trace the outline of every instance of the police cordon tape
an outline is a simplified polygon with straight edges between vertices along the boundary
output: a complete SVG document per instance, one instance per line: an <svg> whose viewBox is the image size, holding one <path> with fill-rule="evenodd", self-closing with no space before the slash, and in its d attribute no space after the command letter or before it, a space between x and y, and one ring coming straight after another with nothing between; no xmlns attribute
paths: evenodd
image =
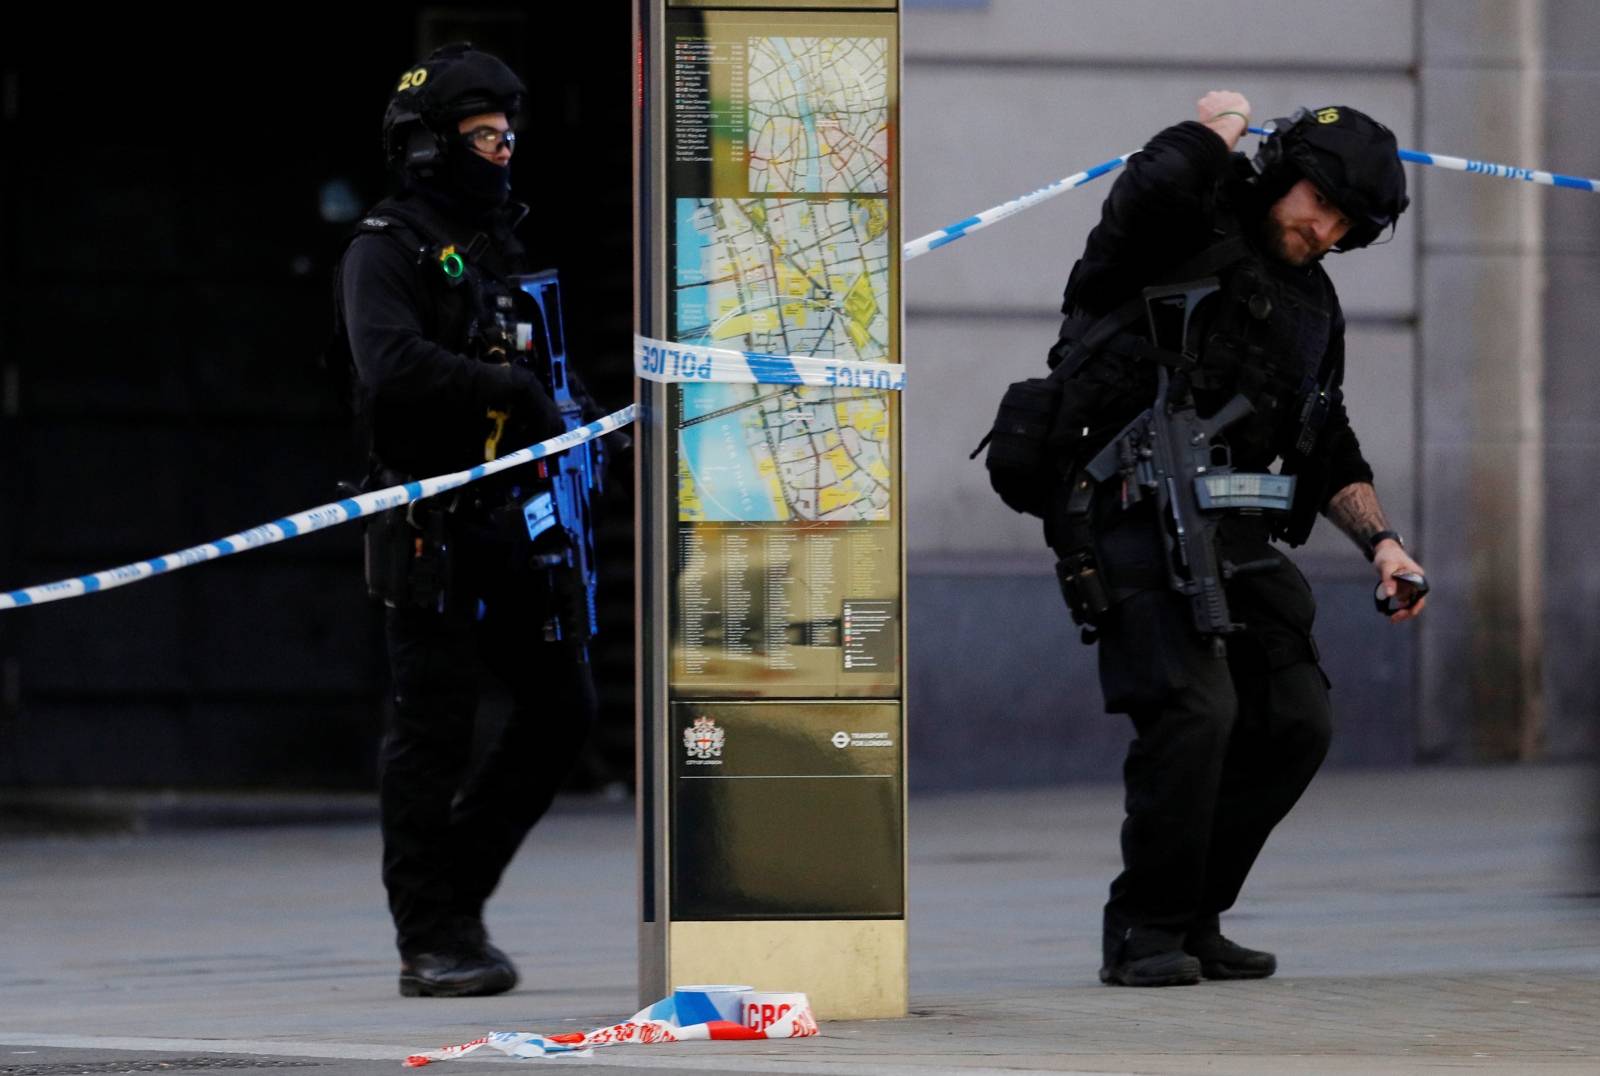
<svg viewBox="0 0 1600 1076"><path fill-rule="evenodd" d="M551 439L463 471L415 481L329 503L222 538L148 560L0 594L0 611L52 602L104 591L234 554L271 545L388 510L569 449L634 422L638 407L631 405L608 416ZM671 382L727 382L855 388L900 391L906 378L904 365L751 353L634 337L635 370L642 379Z"/></svg>
<svg viewBox="0 0 1600 1076"><path fill-rule="evenodd" d="M681 986L671 995L644 1008L627 1021L585 1033L546 1035L528 1032L494 1032L469 1042L411 1055L404 1060L405 1067L419 1067L435 1062L463 1057L485 1047L517 1059L590 1056L595 1047L629 1044L657 1044L687 1041L784 1039L818 1036L819 1028L805 993L777 993L756 991L747 986Z"/></svg>
<svg viewBox="0 0 1600 1076"><path fill-rule="evenodd" d="M1087 183L1120 167L1138 151L1136 150L1056 181L1044 187L906 243L903 249L903 260L909 260L953 242L965 236ZM1544 185L1600 193L1600 180L1454 156L1430 153L1402 148L1396 152L1401 161L1491 177L1519 180ZM1249 133L1264 137L1272 132L1260 127L1248 127Z"/></svg>
<svg viewBox="0 0 1600 1076"><path fill-rule="evenodd" d="M1439 167L1451 170L1497 178L1520 180L1537 184L1600 193L1600 180L1573 176L1459 157L1432 154L1400 148L1398 154L1402 161Z"/></svg>
<svg viewBox="0 0 1600 1076"><path fill-rule="evenodd" d="M1574 176L1523 167L1400 148L1397 152L1398 157L1404 162L1431 166L1494 178L1512 179L1543 185L1600 193L1600 180ZM1249 133L1264 137L1271 133L1268 128L1248 127Z"/></svg>
<svg viewBox="0 0 1600 1076"><path fill-rule="evenodd" d="M1120 167L1137 151L1132 151L1085 170L1063 178L1036 190L908 242L903 245L903 260L910 260L954 242L963 237L1087 183Z"/></svg>
<svg viewBox="0 0 1600 1076"><path fill-rule="evenodd" d="M0 594L0 611L86 595L327 528L440 492L578 445L593 437L631 423L637 411L633 405L586 426L471 469L327 504L240 533L147 561ZM903 365L761 354L661 341L635 335L635 371L639 377L654 381L795 384L900 390L906 385ZM903 244L903 260L909 261L1085 184L1124 165L1134 150ZM1600 194L1600 180L1401 148L1397 153L1402 161L1468 173ZM1262 137L1271 133L1264 128L1250 127L1249 132ZM399 492L404 499L388 499Z"/></svg>
<svg viewBox="0 0 1600 1076"><path fill-rule="evenodd" d="M637 406L632 404L610 415L550 439L462 471L406 483L332 502L223 538L158 557L91 574L0 594L0 610L41 604L110 589L233 554L259 548L318 531L454 489L480 479L564 451L634 422Z"/></svg>
<svg viewBox="0 0 1600 1076"><path fill-rule="evenodd" d="M634 372L640 379L670 383L751 383L901 391L905 386L906 374L904 365L886 363L829 359L793 355L785 356L748 352L634 336Z"/></svg>

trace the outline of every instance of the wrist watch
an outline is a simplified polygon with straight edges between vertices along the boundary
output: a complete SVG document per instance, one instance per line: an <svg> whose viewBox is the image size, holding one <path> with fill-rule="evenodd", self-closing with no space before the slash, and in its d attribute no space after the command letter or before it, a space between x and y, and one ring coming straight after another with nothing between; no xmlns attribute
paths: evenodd
<svg viewBox="0 0 1600 1076"><path fill-rule="evenodd" d="M1392 539L1404 549L1406 544L1399 532L1391 529L1384 529L1373 534L1367 539L1366 548L1369 561L1374 561L1377 547L1380 543L1386 540Z"/></svg>

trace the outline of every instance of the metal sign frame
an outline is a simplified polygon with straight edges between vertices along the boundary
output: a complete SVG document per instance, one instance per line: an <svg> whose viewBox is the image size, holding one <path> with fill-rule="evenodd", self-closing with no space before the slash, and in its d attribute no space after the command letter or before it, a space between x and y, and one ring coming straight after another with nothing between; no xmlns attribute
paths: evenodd
<svg viewBox="0 0 1600 1076"><path fill-rule="evenodd" d="M861 507L858 521L823 520L820 478L811 518L777 513L790 523L689 522L680 501L679 448L687 442L677 423L689 412L682 386L640 380L636 478L636 591L640 999L647 1002L685 984L719 982L807 992L822 1019L889 1017L907 1012L905 857L905 530L901 454L903 413L897 393L884 395L880 465L892 504ZM636 327L643 336L674 341L674 283L685 254L675 249L689 229L685 190L675 188L669 147L683 132L684 81L668 35L704 19L706 49L728 79L767 37L789 49L883 44L884 187L859 194L834 186L786 195L744 192L764 225L768 211L799 220L853 214L873 251L883 246L882 267L851 280L827 277L828 296L840 307L853 291L851 341L878 350L870 360L896 362L904 337L900 294L899 159L900 16L896 0L814 3L809 0L635 0ZM765 636L722 665L722 675L695 680L686 672L683 601L687 577L744 610L764 599ZM828 616L790 626L775 588L788 584L787 538L766 541L774 533L806 544L805 585L828 583ZM877 434L871 395L842 391L826 405L796 389L795 412L846 416ZM706 584L684 550L707 534L723 542L721 582ZM692 192L702 205L739 202L714 186ZM748 551L752 556L764 586L743 587ZM769 657L794 641L793 666ZM803 267L795 272L808 281L823 275ZM851 264L869 262L863 242Z"/></svg>

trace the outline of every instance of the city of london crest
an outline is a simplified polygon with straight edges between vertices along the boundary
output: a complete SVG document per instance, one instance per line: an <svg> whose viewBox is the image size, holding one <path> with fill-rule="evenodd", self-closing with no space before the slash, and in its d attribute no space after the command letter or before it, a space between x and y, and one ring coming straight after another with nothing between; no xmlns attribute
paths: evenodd
<svg viewBox="0 0 1600 1076"><path fill-rule="evenodd" d="M721 757L726 731L719 727L711 717L696 717L691 727L684 728L683 743L690 758L703 760Z"/></svg>

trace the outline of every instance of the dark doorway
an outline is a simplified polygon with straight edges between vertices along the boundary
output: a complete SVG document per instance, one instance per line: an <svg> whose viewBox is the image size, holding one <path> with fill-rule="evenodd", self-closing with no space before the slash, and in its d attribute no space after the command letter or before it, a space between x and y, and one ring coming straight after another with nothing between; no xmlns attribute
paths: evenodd
<svg viewBox="0 0 1600 1076"><path fill-rule="evenodd" d="M0 87L0 589L40 583L170 552L336 498L336 483L363 471L349 424L316 361L331 327L330 272L355 217L386 190L378 133L388 92L412 60L438 43L467 39L508 59L533 94L514 169L515 194L534 208L522 232L538 264L562 269L571 359L609 410L630 399L632 48L627 4L585 4L582 19L552 19L550 4L244 6L121 22L39 23L5 42ZM85 598L0 614L0 786L369 787L387 680L377 620L360 583L359 524ZM609 496L602 540L604 624L598 655L604 714L581 784L632 779L631 512L623 473Z"/></svg>

